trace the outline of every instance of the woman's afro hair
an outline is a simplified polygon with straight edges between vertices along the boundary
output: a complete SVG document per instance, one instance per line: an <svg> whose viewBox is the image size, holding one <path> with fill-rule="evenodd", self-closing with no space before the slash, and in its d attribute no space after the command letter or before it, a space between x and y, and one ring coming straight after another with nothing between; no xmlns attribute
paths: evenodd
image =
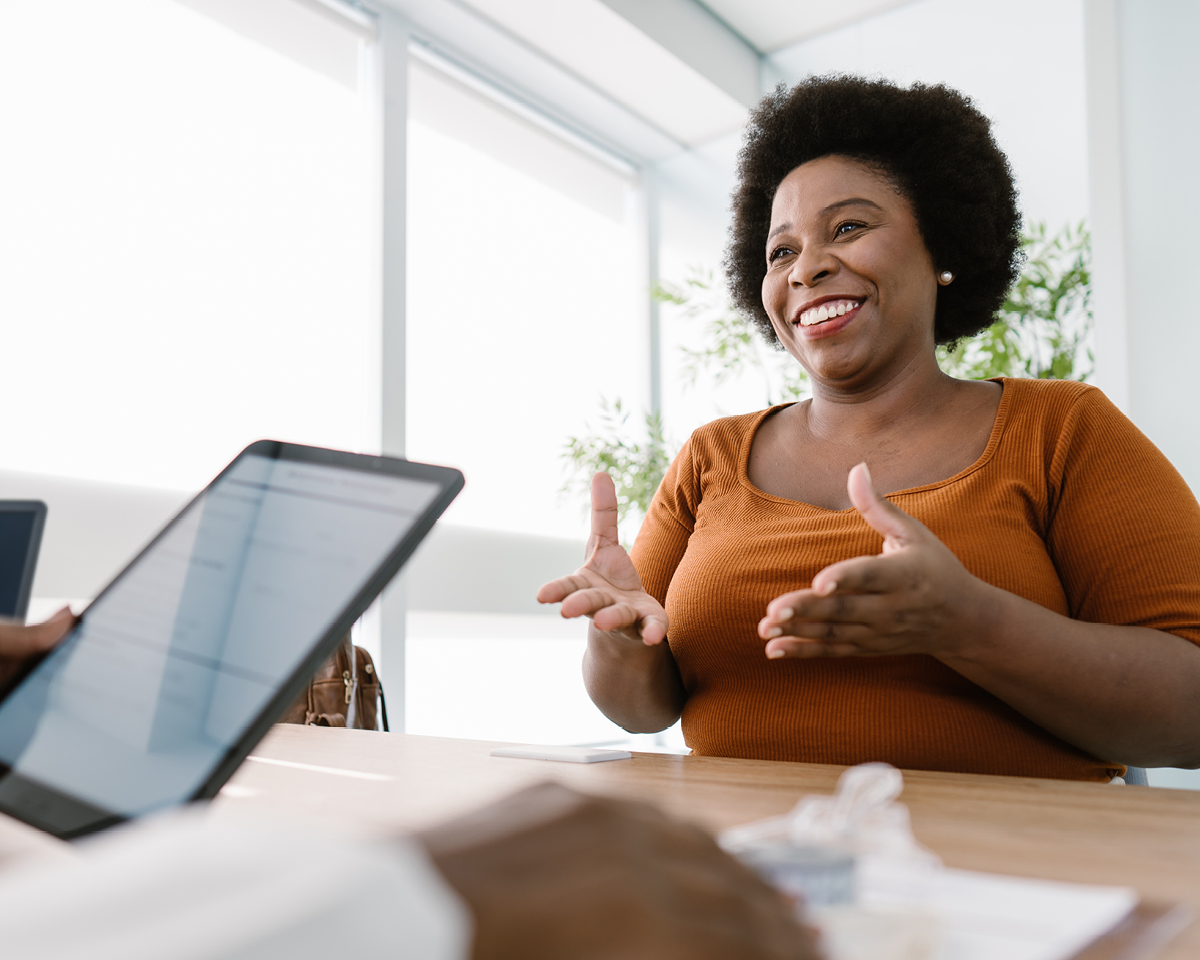
<svg viewBox="0 0 1200 960"><path fill-rule="evenodd" d="M954 282L938 289L934 337L940 345L979 333L990 324L1020 270L1020 222L1013 176L1006 158L991 136L990 123L963 94L941 85L904 88L887 81L847 76L825 76L808 79L787 90L782 84L751 113L738 163L739 185L733 197L733 222L724 264L733 303L772 342L778 343L763 304L761 290L766 270L766 244L774 195L781 181L798 166L824 156L841 154L879 169L910 203L936 270L954 272Z"/></svg>

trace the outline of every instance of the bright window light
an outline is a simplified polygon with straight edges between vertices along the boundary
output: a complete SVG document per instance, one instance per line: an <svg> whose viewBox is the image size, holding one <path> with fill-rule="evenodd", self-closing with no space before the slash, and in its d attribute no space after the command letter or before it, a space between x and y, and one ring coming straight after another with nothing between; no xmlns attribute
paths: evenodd
<svg viewBox="0 0 1200 960"><path fill-rule="evenodd" d="M5 359L0 405L6 411L0 468L178 489L199 488L247 442L263 436L359 450L378 442L376 347L368 310L371 229L366 98L349 84L254 40L174 0L54 0L54 3L0 3L0 254L5 280L0 286L0 349ZM313 29L346 32L326 17Z"/></svg>
<svg viewBox="0 0 1200 960"><path fill-rule="evenodd" d="M558 494L565 477L561 455L567 438L598 425L599 399L620 399L637 414L645 408L649 380L646 293L638 259L640 230L635 179L415 59L410 66L408 185L407 455L461 467L467 486L445 516L453 524L583 540L588 526L581 497L564 500ZM407 627L406 730L422 734L551 743L604 742L629 738L591 703L583 686L580 668L587 623L552 616L425 611L411 593Z"/></svg>
<svg viewBox="0 0 1200 960"><path fill-rule="evenodd" d="M578 499L563 503L558 494L565 476L561 455L566 439L597 423L598 400L620 398L636 412L644 409L649 380L644 281L639 281L635 182L419 62L411 66L408 185L407 455L456 466L466 475L467 487L445 516L453 523L552 536L585 537L587 520Z"/></svg>

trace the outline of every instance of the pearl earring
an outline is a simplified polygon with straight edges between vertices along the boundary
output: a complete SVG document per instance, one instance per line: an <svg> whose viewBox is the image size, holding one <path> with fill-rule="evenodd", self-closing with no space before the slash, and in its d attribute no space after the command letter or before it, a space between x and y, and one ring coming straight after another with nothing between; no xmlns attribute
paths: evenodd
<svg viewBox="0 0 1200 960"><path fill-rule="evenodd" d="M944 284L948 284L952 282L954 278L954 275L951 271L947 270L940 273L939 276L940 281Z"/></svg>

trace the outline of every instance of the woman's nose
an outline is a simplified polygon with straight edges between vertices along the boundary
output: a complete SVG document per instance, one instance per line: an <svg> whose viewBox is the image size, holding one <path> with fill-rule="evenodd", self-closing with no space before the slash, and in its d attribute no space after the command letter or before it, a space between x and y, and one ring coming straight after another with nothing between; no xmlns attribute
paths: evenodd
<svg viewBox="0 0 1200 960"><path fill-rule="evenodd" d="M823 245L808 244L796 258L788 277L789 283L792 287L804 286L809 287L820 280L837 272L838 262Z"/></svg>

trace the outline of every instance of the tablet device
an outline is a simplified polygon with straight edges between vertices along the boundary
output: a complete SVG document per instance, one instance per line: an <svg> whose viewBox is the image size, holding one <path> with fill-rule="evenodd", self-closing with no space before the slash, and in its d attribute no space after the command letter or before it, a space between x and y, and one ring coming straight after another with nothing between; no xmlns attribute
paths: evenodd
<svg viewBox="0 0 1200 960"><path fill-rule="evenodd" d="M0 702L0 810L60 837L75 837L173 805L214 796L364 610L400 568L464 484L455 469L262 440L248 447L203 491L94 599L69 637L41 661Z"/></svg>
<svg viewBox="0 0 1200 960"><path fill-rule="evenodd" d="M24 621L27 613L47 509L45 502L33 500L0 500L0 617Z"/></svg>

